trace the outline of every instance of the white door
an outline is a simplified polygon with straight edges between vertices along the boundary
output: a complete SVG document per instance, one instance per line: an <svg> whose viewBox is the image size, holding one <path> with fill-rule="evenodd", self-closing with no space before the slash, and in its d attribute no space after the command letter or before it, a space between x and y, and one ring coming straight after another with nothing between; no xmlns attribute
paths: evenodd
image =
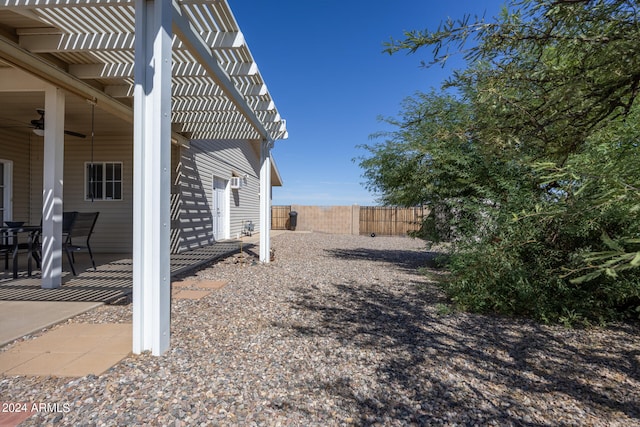
<svg viewBox="0 0 640 427"><path fill-rule="evenodd" d="M4 225L4 221L8 221L12 220L12 209L11 205L12 199L12 162L0 160L0 226Z"/></svg>
<svg viewBox="0 0 640 427"><path fill-rule="evenodd" d="M212 202L213 228L213 236L216 241L225 238L225 222L227 205L225 196L226 192L227 180L218 177L214 177L213 182Z"/></svg>

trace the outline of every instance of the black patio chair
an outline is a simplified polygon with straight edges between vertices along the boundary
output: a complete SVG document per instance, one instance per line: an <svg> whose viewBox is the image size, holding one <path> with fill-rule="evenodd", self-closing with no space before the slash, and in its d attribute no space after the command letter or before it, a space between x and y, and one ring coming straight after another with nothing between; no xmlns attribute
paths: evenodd
<svg viewBox="0 0 640 427"><path fill-rule="evenodd" d="M40 230L36 232L32 233L30 237L32 241L31 250L32 251L31 255L34 259L38 268L41 268L42 248L41 240L42 228L42 218L40 224ZM63 211L62 238L66 241L70 229L78 213L77 211Z"/></svg>
<svg viewBox="0 0 640 427"><path fill-rule="evenodd" d="M66 253L73 275L77 276L74 265L75 261L74 253L81 251L88 251L94 270L97 270L90 245L90 241L99 213L100 212L92 212L88 213L82 212L74 212L73 219L69 218L70 222L66 236L62 246Z"/></svg>

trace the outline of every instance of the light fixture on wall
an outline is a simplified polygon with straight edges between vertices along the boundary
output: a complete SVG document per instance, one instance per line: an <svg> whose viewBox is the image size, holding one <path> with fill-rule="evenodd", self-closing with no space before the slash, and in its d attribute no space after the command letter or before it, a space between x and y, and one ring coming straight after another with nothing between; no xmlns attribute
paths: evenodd
<svg viewBox="0 0 640 427"><path fill-rule="evenodd" d="M41 137L45 135L44 129L38 128L34 128L33 131L34 134Z"/></svg>

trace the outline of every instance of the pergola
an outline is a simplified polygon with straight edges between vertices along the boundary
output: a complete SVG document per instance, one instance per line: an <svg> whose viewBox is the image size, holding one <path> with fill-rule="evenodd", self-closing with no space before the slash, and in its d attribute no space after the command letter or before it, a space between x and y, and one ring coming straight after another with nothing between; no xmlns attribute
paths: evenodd
<svg viewBox="0 0 640 427"><path fill-rule="evenodd" d="M275 140L287 138L286 124L279 114L226 0L0 0L0 89L16 79L16 70L34 76L32 80L21 78L21 83L44 90L47 124L44 134L43 246L42 287L57 288L61 282L62 186L64 145L65 93L71 93L115 116L133 123L134 164L133 253L133 349L136 354L148 350L158 356L168 349L170 336L170 272L169 268L170 196L170 148L172 142L187 145L191 139L237 139L257 141L261 146L260 193L260 260L269 262L271 163L271 149Z"/></svg>

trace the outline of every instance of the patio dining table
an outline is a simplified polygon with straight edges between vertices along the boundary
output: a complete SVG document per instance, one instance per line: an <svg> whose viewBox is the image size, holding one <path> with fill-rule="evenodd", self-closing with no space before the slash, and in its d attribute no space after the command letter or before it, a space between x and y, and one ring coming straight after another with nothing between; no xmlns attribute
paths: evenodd
<svg viewBox="0 0 640 427"><path fill-rule="evenodd" d="M18 254L21 249L27 249L28 257L28 275L31 276L32 272L32 258L38 260L34 250L38 237L42 230L41 226L22 225L16 227L4 226L0 227L0 247L12 252L12 258L13 278L18 279ZM26 242L20 242L20 235L26 235Z"/></svg>

